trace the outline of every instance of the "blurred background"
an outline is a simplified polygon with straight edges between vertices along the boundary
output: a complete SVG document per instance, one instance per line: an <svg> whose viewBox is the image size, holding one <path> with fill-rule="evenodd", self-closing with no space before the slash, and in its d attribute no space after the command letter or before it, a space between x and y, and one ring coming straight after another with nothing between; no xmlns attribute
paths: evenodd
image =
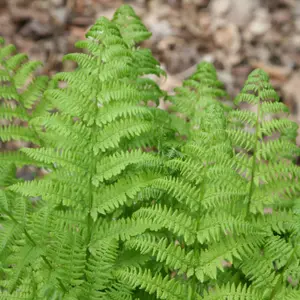
<svg viewBox="0 0 300 300"><path fill-rule="evenodd" d="M61 62L64 54L75 51L74 42L84 38L85 33L97 18L101 16L111 17L118 6L124 3L132 5L145 24L152 33L152 38L143 45L151 48L154 55L160 62L169 76L160 84L163 89L170 91L195 70L196 64L203 60L212 62L218 71L219 77L225 84L228 91L232 97L237 94L250 71L258 67L264 69L269 75L274 86L282 99L288 106L291 112L291 118L300 124L300 0L141 0L126 1L114 0L0 0L0 33L7 41L16 45L19 51L28 53L31 59L37 59L44 62L43 73L50 75L58 71L72 69L73 65ZM300 133L297 141L300 146Z"/></svg>

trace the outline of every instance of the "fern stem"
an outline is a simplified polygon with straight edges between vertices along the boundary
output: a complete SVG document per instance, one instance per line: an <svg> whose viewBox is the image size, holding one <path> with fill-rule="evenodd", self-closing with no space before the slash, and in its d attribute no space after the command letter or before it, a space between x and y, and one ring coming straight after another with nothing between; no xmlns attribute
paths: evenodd
<svg viewBox="0 0 300 300"><path fill-rule="evenodd" d="M256 158L258 143L258 135L260 128L260 96L258 92L258 98L257 117L257 121L255 129L255 146L254 146L252 159L253 159L252 163L251 174L251 180L249 189L247 211L248 215L250 214L251 200L254 188L254 179L256 168Z"/></svg>
<svg viewBox="0 0 300 300"><path fill-rule="evenodd" d="M13 216L10 212L3 208L2 207L2 212L4 212L15 224L20 225L20 224ZM30 235L26 229L27 228L23 228L25 236L28 238L33 245L34 246L36 246L36 243L35 242Z"/></svg>
<svg viewBox="0 0 300 300"><path fill-rule="evenodd" d="M270 297L270 300L274 299L274 298L276 295L278 288L279 288L283 278L284 273L286 270L290 265L293 261L294 255L296 253L297 247L295 247L293 251L282 271L280 275L278 280L277 280L276 284L272 290Z"/></svg>
<svg viewBox="0 0 300 300"><path fill-rule="evenodd" d="M54 270L54 269L50 262L45 255L41 255L42 259L43 259L50 269L50 270ZM60 278L56 277L57 280L60 286L64 293L68 292L67 291L67 290L62 281Z"/></svg>
<svg viewBox="0 0 300 300"><path fill-rule="evenodd" d="M37 245L36 243L29 233L26 228L23 228L24 233L25 235L35 248ZM20 224L13 216L11 213L3 208L2 209L2 210L15 224L20 225ZM41 257L44 261L51 271L55 270L45 255L41 255ZM44 144L40 138L35 128L33 128L33 131L37 140L39 141L39 145L41 146L45 145ZM67 290L60 278L56 277L57 280L64 293L68 292L67 291ZM14 83L13 78L10 74L9 70L6 67L5 61L2 61L2 64L7 72L11 82ZM17 101L20 106L25 110L27 110L26 109L22 101ZM14 88L16 91L17 93L17 89L14 84Z"/></svg>
<svg viewBox="0 0 300 300"><path fill-rule="evenodd" d="M91 212L93 205L93 193L94 187L92 181L93 174L97 173L96 172L96 163L95 161L92 165L92 169L90 174L91 174L89 182L89 204L88 202L89 208L89 212L87 216L87 238L88 244L90 243L92 234L92 227L94 222L91 216ZM95 131L92 132L97 132L95 126L95 125L93 126ZM93 137L92 135L92 139L93 141Z"/></svg>
<svg viewBox="0 0 300 300"><path fill-rule="evenodd" d="M88 208L87 223L87 227L86 254L86 261L88 261L90 256L89 245L91 241L92 237L92 229L94 221L91 215L91 211L93 206L93 193L94 187L92 181L92 175L96 173L96 162L95 162L90 165L92 166L90 171L89 186L89 199ZM91 143L93 143L95 139L95 135L91 134ZM93 127L93 133L98 131L94 123ZM87 281L86 273L86 271L84 276Z"/></svg>
<svg viewBox="0 0 300 300"><path fill-rule="evenodd" d="M25 235L35 248L37 245L36 243L29 233L26 228L23 228L24 233ZM2 212L4 212L15 224L20 225L20 223L15 219L11 213L3 208L2 207ZM54 270L53 266L51 264L48 259L47 259L45 255L41 255L41 257L48 266L50 270ZM67 290L60 278L55 277L58 280L59 284L64 292L65 294L67 291Z"/></svg>
<svg viewBox="0 0 300 300"><path fill-rule="evenodd" d="M63 283L61 279L56 277L57 280L65 295L65 292L66 294L68 290L66 288Z"/></svg>

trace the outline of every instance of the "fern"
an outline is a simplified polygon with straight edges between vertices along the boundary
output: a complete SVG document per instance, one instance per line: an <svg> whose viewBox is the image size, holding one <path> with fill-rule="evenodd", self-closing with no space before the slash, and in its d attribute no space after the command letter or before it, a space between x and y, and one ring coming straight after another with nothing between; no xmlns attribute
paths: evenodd
<svg viewBox="0 0 300 300"><path fill-rule="evenodd" d="M42 98L43 92L47 88L48 80L46 76L35 76L36 70L42 63L34 61L29 61L26 55L21 53L15 54L16 48L12 45L6 45L4 40L0 37L0 96L1 102L0 113L0 117L3 124L0 129L0 137L2 142L22 141L37 144L41 142L36 132L26 125L32 118L32 110ZM2 265L1 276L3 280L3 272L6 273L7 266L19 262L19 267L15 269L10 281L4 280L4 285L8 291L12 291L18 285L18 281L24 266L37 257L38 253L38 249L33 249L31 243L20 248L20 243L24 242L24 236L28 235L26 225L28 220L26 215L30 207L27 199L8 190L9 186L21 180L16 178L17 167L33 164L33 160L16 150L17 151L5 151L0 154L1 168L0 189L1 235L1 243L0 254ZM21 297L23 293L17 293Z"/></svg>
<svg viewBox="0 0 300 300"><path fill-rule="evenodd" d="M35 143L37 147L1 155L0 230L0 277L1 299L116 299L121 300L144 299L299 299L299 293L299 168L294 162L299 150L295 144L295 124L277 115L287 112L268 80L267 74L260 70L252 72L234 103L246 102L255 106L255 110L243 110L226 101L228 97L212 65L200 62L196 72L169 96L149 77L166 75L148 49L140 48L138 44L152 36L130 6L124 5L118 9L111 20L100 18L88 32L85 40L75 44L85 52L68 54L63 59L75 61L78 67L72 72L64 72L54 75L49 84L45 77L30 78L40 63L26 61L25 55L12 55L13 46L0 46L0 96L4 103L14 103L14 109L7 105L1 109L1 116L9 123L18 119L29 123L28 127L9 125L1 130L1 140L21 139ZM47 169L45 177L23 182L15 178L16 166L30 164ZM166 97L174 103L172 115L157 108L160 97ZM144 104L151 100L156 104L153 108Z"/></svg>
<svg viewBox="0 0 300 300"><path fill-rule="evenodd" d="M247 156L256 154L256 137L244 130L240 124L256 126L258 121L256 115L250 112L228 109L212 98L197 98L205 108L197 115L189 114L189 121L199 124L190 129L188 141L175 152L175 157L165 163L176 177L166 179L164 184L159 186L171 199L165 203L171 203L171 207L159 206L139 209L134 215L138 220L146 218L149 222L161 226L159 232L144 233L140 236L131 238L125 245L131 249L153 256L158 266L162 263L169 273L183 274L189 279L186 283L198 281L197 285L191 285L207 299L276 299L277 295L288 295L291 289L295 290L291 297L297 297L296 287L285 283L287 279L292 273L292 264L298 270L297 241L298 225L289 225L289 220L298 215L292 210L282 210L286 206L280 198L283 189L290 189L283 197L291 199L300 195L296 186L299 175L299 170L288 157L292 157L297 149L290 137L294 125L288 121L270 123L269 130L277 128L286 135L282 143L287 151L282 158L277 155L264 157L256 156L258 160L254 166ZM273 212L274 216L267 217L253 209L248 199L253 195L250 188L251 182L251 176L264 176L264 181L253 181L257 187L256 194L260 193L276 201ZM268 153L277 151L275 142L269 142ZM190 91L189 99L194 99L201 87L197 86L198 90ZM279 105L274 105L268 112L277 112ZM260 211L266 207L265 198L259 197L263 204ZM188 103L180 102L181 107L189 109ZM271 87L260 78L259 82L264 86ZM219 92L210 90L208 94L217 95ZM262 92L267 98L274 93ZM288 205L293 208L293 201ZM204 88L208 83L203 81ZM176 94L173 99L178 100Z"/></svg>
<svg viewBox="0 0 300 300"><path fill-rule="evenodd" d="M10 254L3 262L7 267L12 259L17 265L12 275L5 268L4 275L8 284L2 283L3 288L14 295L21 289L23 280L31 281L31 291L37 297L73 297L91 299L115 297L125 299L131 296L130 288L119 284L113 270L121 254L121 246L118 241L119 237L125 236L122 227L115 227L116 233L105 238L97 228L103 226L100 215L105 215L111 227L114 223L111 214L118 213L118 218L122 215L130 215L130 210L137 210L142 203L135 206L132 200L136 196L155 179L163 176L164 172L160 167L161 163L160 153L148 155L140 150L140 147L157 146L168 132L172 134L173 130L166 122L166 114L145 106L141 106L140 102L150 100L158 102L159 97L164 95L153 81L139 76L153 73L159 75L163 74L150 52L137 49L131 42L132 38L126 37L130 31L120 31L118 22L100 18L87 34L89 43L79 43L79 47L89 49L91 54L69 54L64 58L76 61L79 67L73 72L57 74L44 94L47 107L59 110L54 114L44 112L29 122L41 141L39 149L22 149L28 160L36 161L37 165L47 167L50 172L44 179L12 185L9 190L27 197L37 197L41 206L28 212L28 221L22 231L27 233L19 246L20 252ZM135 226L129 222L129 232L126 239L140 233L140 222ZM34 283L35 277L31 280L32 259L40 262L34 271L39 281ZM107 268L108 273L102 274L95 282L93 271L102 272L101 268ZM105 161L115 167L108 166L107 174L102 172ZM122 9L114 16L117 20L122 14ZM66 82L67 88L59 88L61 82ZM141 23L140 27L145 33L144 37L149 35ZM110 252L115 244L114 257ZM102 249L103 244L107 244L107 250ZM146 225L143 230L154 226ZM117 48L122 50L116 55ZM110 263L105 267L106 259ZM31 246L27 249L28 241ZM151 138L147 138L151 131ZM67 260L70 255L73 259Z"/></svg>
<svg viewBox="0 0 300 300"><path fill-rule="evenodd" d="M233 144L238 152L245 155L238 156L237 162L237 166L241 171L246 173L246 176L249 182L248 193L248 201L249 209L254 211L258 210L262 211L264 205L274 205L282 199L290 199L300 193L297 187L298 175L298 171L295 172L292 160L295 155L299 154L299 149L295 144L295 137L297 128L296 124L285 118L277 119L273 118L269 120L270 114L274 113L287 112L287 109L282 106L276 93L268 81L268 76L262 70L256 70L251 73L243 89L234 102L239 103L243 101L257 106L256 112L248 112L247 117L243 110L237 111L233 114L229 114L230 120L237 119L245 124L244 128L232 128L227 131L231 139ZM282 185L278 183L278 178L289 181ZM245 165L244 157L248 157Z"/></svg>
<svg viewBox="0 0 300 300"><path fill-rule="evenodd" d="M206 108L211 105L219 102L220 99L225 99L227 95L223 88L223 84L217 79L217 75L215 70L211 64L202 61L197 67L197 71L187 79L183 81L182 87L175 88L175 95L168 98L174 103L174 110L184 115L189 122L192 128L199 128L203 114ZM230 106L224 103L224 107L230 110Z"/></svg>
<svg viewBox="0 0 300 300"><path fill-rule="evenodd" d="M0 117L3 124L0 129L1 142L7 142L15 140L20 141L31 142L35 144L40 144L39 138L35 132L29 128L25 126L32 118L32 109L42 97L43 92L46 88L48 83L48 78L45 76L35 76L37 68L42 64L37 61L29 61L27 55L20 53L15 54L16 48L12 45L6 45L4 39L0 38L0 96L1 104ZM18 167L28 163L28 158L27 161L21 153L1 153L0 159L2 163L7 164L17 162Z"/></svg>

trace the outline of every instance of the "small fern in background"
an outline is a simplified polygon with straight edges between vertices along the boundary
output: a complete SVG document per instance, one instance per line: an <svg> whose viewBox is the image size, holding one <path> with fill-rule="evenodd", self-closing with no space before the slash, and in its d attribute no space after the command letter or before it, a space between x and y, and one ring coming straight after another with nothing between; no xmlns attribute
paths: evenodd
<svg viewBox="0 0 300 300"><path fill-rule="evenodd" d="M198 65L195 73L191 75L188 79L184 80L182 86L174 89L175 95L168 98L173 104L174 111L183 115L190 124L190 126L195 128L199 127L201 121L207 107L213 104L220 103L220 99L225 100L228 96L223 87L223 83L218 80L217 77L216 71L210 63L203 62ZM225 109L230 109L230 105L222 100Z"/></svg>
<svg viewBox="0 0 300 300"><path fill-rule="evenodd" d="M4 39L0 38L0 117L1 121L0 134L0 139L2 143L12 142L22 143L40 144L39 138L35 132L26 125L38 112L44 110L43 105L40 104L43 93L48 84L48 78L45 76L37 76L36 71L42 64L37 61L29 61L27 55L22 53L17 53L15 48L12 44L6 45ZM29 165L33 161L15 149L17 151L5 151L0 153L1 171L3 178L1 181L1 186L7 186L15 180L15 176L11 176L12 181L6 180L6 173L15 173L17 166ZM35 112L32 111L35 106Z"/></svg>
<svg viewBox="0 0 300 300"><path fill-rule="evenodd" d="M295 143L295 139L297 134L297 124L289 120L283 116L279 119L273 117L275 115L288 113L288 109L283 103L279 102L278 96L269 82L267 74L261 70L255 70L249 76L242 91L235 100L236 104L246 102L255 107L255 111L236 110L229 113L229 117L230 121L238 121L243 124L242 128L234 127L228 130L228 134L236 151L238 152L237 163L239 170L249 180L248 195L248 200L249 210L258 211L262 211L265 205L275 205L278 203L281 207L285 203L290 206L293 204L284 200L293 199L299 192L299 184L298 180L299 172L298 168L293 164L293 159L300 153L298 148Z"/></svg>
<svg viewBox="0 0 300 300"><path fill-rule="evenodd" d="M0 49L1 65L1 83L0 96L4 103L14 102L17 108L9 107L1 108L1 117L9 121L18 119L30 122L28 127L4 127L0 132L1 140L23 139L40 146L34 149L24 148L18 153L1 155L2 169L0 201L1 206L0 299L116 299L120 300L141 299L193 300L198 299L299 299L299 237L299 168L293 162L300 149L295 145L295 124L278 114L287 112L269 82L266 74L260 70L252 72L235 103L246 102L255 107L254 111L243 110L226 102L228 97L211 64L201 63L194 74L175 90L175 95L168 97L150 77L166 75L149 50L140 48L138 44L151 36L131 7L124 5L118 9L111 20L100 18L87 34L87 39L75 45L87 52L67 54L64 59L75 61L77 65L75 71L58 73L49 81L44 77L29 78L39 63L21 63L25 56L10 56L14 46L5 46ZM43 178L21 183L14 178L15 165L31 164L47 168L48 174ZM157 108L159 100L165 96L174 103L173 115ZM152 108L146 104L150 100L155 104Z"/></svg>
<svg viewBox="0 0 300 300"><path fill-rule="evenodd" d="M45 76L37 76L36 71L42 64L36 61L29 61L26 55L21 53L16 53L15 46L5 44L4 39L0 38L0 117L1 121L0 134L1 143L31 143L37 145L41 142L36 132L26 125L33 117L32 109L38 105L40 110L42 110L40 103L43 93L48 84L48 78ZM25 208L27 206L26 199L7 189L8 186L23 180L16 178L17 167L33 164L33 160L26 156L17 149L13 150L7 150L0 153L0 205L1 217L0 221L2 228L0 232L1 239L0 254L1 259L9 256L12 252L16 236L21 236L23 227ZM39 113L37 108L35 114Z"/></svg>
<svg viewBox="0 0 300 300"><path fill-rule="evenodd" d="M13 140L19 140L32 142L38 145L39 141L35 135L34 137L34 132L26 127L13 124L11 124L11 121L26 122L28 122L31 116L29 112L40 98L47 85L48 79L46 76L34 76L35 70L42 64L37 61L28 61L27 55L20 53L14 54L16 48L12 45L5 45L4 39L0 39L0 67L1 65L0 74L1 88L0 92L1 104L1 119L6 121L6 125L1 127L1 138L2 142L5 142Z"/></svg>
<svg viewBox="0 0 300 300"><path fill-rule="evenodd" d="M130 239L124 245L143 254L151 254L151 265L161 271L153 277L159 281L161 274L170 275L190 288L191 299L203 298L208 299L298 299L300 294L298 289L299 253L299 213L294 207L299 196L299 168L292 163L292 159L299 149L293 143L295 124L287 120L281 119L285 127L277 126L277 119L271 127L275 133L279 129L283 133L277 140L265 141L255 132L248 133L248 127L242 127L245 116L252 115L256 129L267 125L255 114L237 109L226 109L223 104L216 101L217 91L213 90L214 83L203 82L203 88L199 87L189 97L199 102L199 111L189 115L189 103L180 103L183 113L189 116L188 121L199 125L191 127L189 138L183 147L174 152L178 156L166 162L173 175L164 179L159 188L167 193L164 199L165 203L147 208L142 208L134 214L134 218L142 219L161 228L159 233L155 230ZM270 108L264 112L274 113L283 108L263 71L257 70L250 75L242 93L249 90L249 81L253 90L268 87L268 91L262 91L255 103ZM254 136L259 144L268 143L269 151L277 151L277 155L264 157L268 154L257 155L255 151L244 150L242 146L256 142ZM122 274L129 283L134 277L136 283L150 291L150 289L142 279L145 271L133 268ZM248 172L241 168L241 156L247 162ZM281 153L276 145L281 145L281 141L288 142ZM251 179L262 175L267 176L268 181ZM249 96L237 96L237 102ZM265 169L264 173L258 172L256 168ZM199 95L198 90L210 92ZM178 292L177 300L184 297ZM181 96L173 96L177 101ZM171 294L165 299L172 299ZM201 64L199 70L206 64Z"/></svg>

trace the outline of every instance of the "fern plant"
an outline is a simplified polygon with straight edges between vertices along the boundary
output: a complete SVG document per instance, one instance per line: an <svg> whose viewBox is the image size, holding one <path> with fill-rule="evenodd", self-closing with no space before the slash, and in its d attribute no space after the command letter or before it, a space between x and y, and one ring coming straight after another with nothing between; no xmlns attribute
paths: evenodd
<svg viewBox="0 0 300 300"><path fill-rule="evenodd" d="M216 71L210 63L202 62L197 67L197 71L188 78L189 79L184 80L182 86L174 89L175 95L168 98L173 104L173 108L174 112L181 113L192 126L197 127L199 126L206 108L210 105L218 103L219 104L223 102L224 108L230 109L230 106L224 100L229 97L224 89L224 84L218 80Z"/></svg>
<svg viewBox="0 0 300 300"><path fill-rule="evenodd" d="M36 71L42 64L37 61L29 61L25 53L15 53L16 49L12 44L6 45L4 39L0 37L0 77L1 87L0 91L1 109L0 113L1 123L0 131L1 141L3 143L15 140L32 143L37 145L41 142L35 132L25 126L33 116L33 108L41 98L44 90L46 89L49 79L45 76L37 76ZM20 163L24 157L19 152L7 152L1 155L1 163ZM39 109L35 108L35 114L42 109L40 104Z"/></svg>
<svg viewBox="0 0 300 300"><path fill-rule="evenodd" d="M299 168L293 162L299 151L295 144L295 124L284 118L272 118L272 114L286 110L269 83L267 75L261 69L252 72L235 103L245 101L257 107L255 112L242 110L223 101L227 96L211 64L200 63L197 70L170 99L174 104L174 111L185 118L179 118L155 107L146 106L149 99L158 105L159 98L167 96L148 75L165 75L149 50L140 48L138 44L151 36L131 7L124 5L119 8L111 20L100 18L87 34L87 39L76 44L86 52L67 54L64 59L74 60L78 65L75 71L56 74L49 84L37 85L38 94L30 85L28 94L19 89L19 70L34 70L23 64L8 70L6 48L2 49L3 90L1 98L14 98L22 108L32 108L33 101L40 97L40 104L28 118L29 127L24 129L29 140L37 144L39 148L22 148L16 163L42 166L48 170L47 176L28 182L19 182L14 179L14 171L4 166L5 174L0 196L1 222L1 244L0 299L144 299L256 299L298 299L300 294L298 282L299 278ZM11 132L6 135L6 129L1 131L1 137L19 138ZM28 71L20 71L22 80L26 80ZM7 86L12 87L14 94L8 96Z"/></svg>
<svg viewBox="0 0 300 300"><path fill-rule="evenodd" d="M1 143L23 142L37 145L41 142L35 131L30 129L26 125L39 111L43 110L41 103L42 95L48 84L48 78L45 76L38 76L36 70L42 63L35 61L29 61L27 55L20 53L16 53L15 46L5 44L4 39L0 38L0 116L1 120L0 135ZM20 234L22 230L17 219L24 221L24 207L19 203L25 204L25 199L11 191L8 191L7 187L22 180L16 178L17 167L33 164L35 162L16 149L15 151L11 151L7 150L0 153L0 184L1 188L0 192L1 224L5 223L4 230L0 231L1 238L0 257L6 257L8 253L15 234ZM33 114L33 107L37 108ZM40 104L37 107L39 100Z"/></svg>
<svg viewBox="0 0 300 300"><path fill-rule="evenodd" d="M175 175L167 179L162 187L168 192L175 191L171 196L178 203L170 207L163 205L147 208L142 208L133 215L137 218L146 219L151 223L161 226L169 234L145 233L126 242L129 247L144 254L150 253L155 261L179 280L184 280L194 291L205 299L298 299L300 294L298 289L299 259L299 226L297 206L297 199L299 195L299 168L293 164L293 157L299 151L294 142L296 125L286 119L265 120L266 114L277 113L286 107L278 102L278 98L268 81L267 75L262 70L256 70L250 76L236 102L251 99L251 103L258 105L257 113L236 109L225 112L224 105L216 103L217 91L210 91L218 84L203 82L203 87L193 91L189 98L200 100L206 109L191 113L188 120L199 125L191 127L189 139L175 158L165 163L172 169ZM180 102L184 112L187 116L191 110L189 104ZM240 126L248 121L256 129L249 132L249 128ZM265 140L264 137L277 132L277 138ZM131 271L131 276L138 278L137 271ZM272 208L272 214L264 214ZM198 66L201 71L205 64ZM181 94L183 89L177 89ZM202 94L196 94L201 89ZM181 95L174 98L181 99Z"/></svg>
<svg viewBox="0 0 300 300"><path fill-rule="evenodd" d="M118 11L112 21L101 17L87 34L88 40L80 42L76 45L88 50L90 54L69 54L64 58L76 61L79 67L73 72L56 74L44 95L49 107L55 108L59 112L51 114L46 111L41 115L30 122L31 127L38 135L42 142L40 149L23 149L23 154L49 169L49 175L41 180L16 184L7 189L27 197L38 199L33 209L27 201L15 204L22 208L27 220L23 222L7 214L2 227L9 228L5 221L19 225L18 232L5 230L11 240L5 247L5 256L1 257L3 265L2 285L6 299L15 297L81 299L115 298L126 299L131 295L130 289L116 279L114 268L127 266L128 253L122 250L119 241L141 232L148 226L142 222L136 222L125 217L142 205L142 199L150 197L151 193L145 189L152 181L161 176L159 150L162 140L173 132L169 125L167 112L141 105L141 101L157 101L163 94L155 82L143 76L151 73L159 75L164 73L149 51L141 50L133 45L150 35L131 9L125 6ZM141 148L155 146L155 154L144 153ZM60 88L61 83L67 84L66 88ZM127 28L122 31L118 30L120 26ZM11 272L12 261L14 265Z"/></svg>
<svg viewBox="0 0 300 300"><path fill-rule="evenodd" d="M230 120L237 120L243 124L242 129L235 126L227 132L230 137L236 150L239 152L237 165L249 180L248 196L249 210L262 210L262 205L269 203L273 206L279 200L279 205L283 205L283 200L294 198L299 190L297 181L298 169L293 163L293 158L299 154L299 149L296 145L295 140L297 133L297 124L283 117L279 119L271 116L275 114L286 114L288 111L286 106L280 102L276 93L269 82L267 74L261 70L256 70L251 73L242 90L235 100L237 104L244 102L257 107L255 111L249 111L241 110L231 112L229 116ZM281 179L282 184L278 184L277 178Z"/></svg>

